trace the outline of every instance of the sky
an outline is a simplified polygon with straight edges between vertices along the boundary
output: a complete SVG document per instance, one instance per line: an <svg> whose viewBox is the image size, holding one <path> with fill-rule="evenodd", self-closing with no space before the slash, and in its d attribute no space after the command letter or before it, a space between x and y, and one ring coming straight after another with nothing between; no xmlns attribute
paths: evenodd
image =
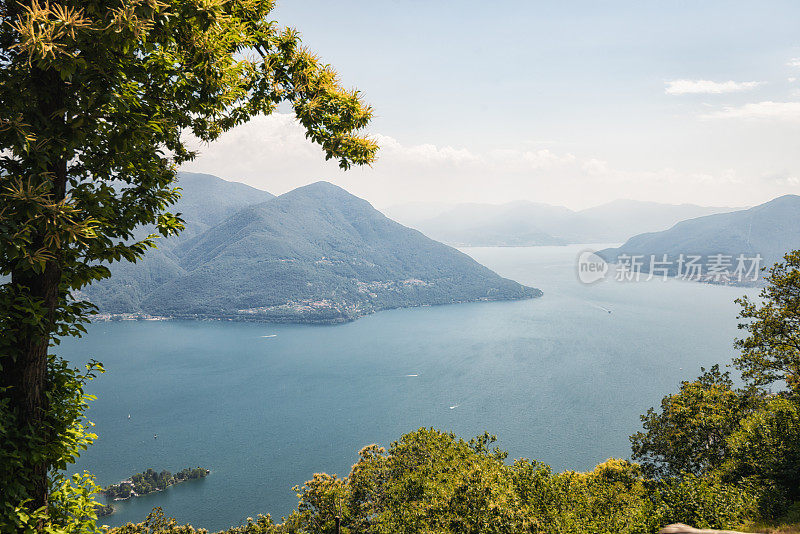
<svg viewBox="0 0 800 534"><path fill-rule="evenodd" d="M720 206L751 206L784 194L800 192L800 1L605 1L337 0L279 0L274 20L300 30L304 43L339 72L344 86L358 88L377 114L367 131L382 147L373 166L341 172L335 162L326 162L320 149L307 141L288 108L236 128L212 144L199 145L199 157L182 169L213 174L279 194L318 180L328 180L382 208L410 202L503 202L527 200L581 209L620 198Z"/></svg>

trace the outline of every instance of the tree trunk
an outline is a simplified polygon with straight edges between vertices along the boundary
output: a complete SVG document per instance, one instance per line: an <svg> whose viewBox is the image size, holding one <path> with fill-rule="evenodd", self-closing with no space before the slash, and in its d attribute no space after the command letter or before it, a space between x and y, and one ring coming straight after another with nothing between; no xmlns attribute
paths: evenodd
<svg viewBox="0 0 800 534"><path fill-rule="evenodd" d="M10 387L9 396L11 412L17 415L17 424L20 429L29 429L33 432L41 432L43 419L47 409L46 396L47 382L46 377L49 336L43 337L23 334L18 340L17 361L9 366L4 363L4 386ZM32 481L27 495L33 500L28 506L32 511L48 504L47 466L46 461L41 460L32 466ZM13 283L30 287L32 294L40 297L52 292L52 284L45 280L46 271L38 280L20 280L22 277L15 273L12 277Z"/></svg>
<svg viewBox="0 0 800 534"><path fill-rule="evenodd" d="M47 313L43 332L33 328L20 328L16 333L16 361L3 361L2 386L9 387L8 396L12 413L16 414L18 427L36 433L44 432L43 421L48 408L47 399L47 374L48 352L53 330L56 309L59 303L59 289L61 282L62 270L59 251L53 250L54 258L46 263L44 271L38 274L24 268L12 271L12 285L28 288L27 294L35 301L42 303ZM27 507L32 510L48 505L48 462L44 459L30 466L32 478L28 496L32 501ZM56 163L50 170L53 198L56 202L65 199L67 164L65 159ZM32 242L31 247L35 250L44 245L44 236L38 236ZM43 436L46 441L53 436Z"/></svg>

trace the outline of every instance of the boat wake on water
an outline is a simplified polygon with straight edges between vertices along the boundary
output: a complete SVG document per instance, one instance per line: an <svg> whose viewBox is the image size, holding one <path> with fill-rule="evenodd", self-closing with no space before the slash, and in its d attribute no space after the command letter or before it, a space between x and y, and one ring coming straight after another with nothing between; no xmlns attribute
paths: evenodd
<svg viewBox="0 0 800 534"><path fill-rule="evenodd" d="M613 313L611 312L613 311L609 309L599 305L593 304L591 305L596 308L606 312L609 314Z"/></svg>

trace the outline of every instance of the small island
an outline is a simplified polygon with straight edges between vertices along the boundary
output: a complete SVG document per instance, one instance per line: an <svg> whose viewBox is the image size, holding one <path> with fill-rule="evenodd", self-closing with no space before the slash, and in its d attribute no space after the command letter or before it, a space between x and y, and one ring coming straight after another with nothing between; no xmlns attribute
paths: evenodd
<svg viewBox="0 0 800 534"><path fill-rule="evenodd" d="M172 485L190 480L206 477L210 472L207 468L199 467L195 468L185 468L174 474L164 469L160 473L150 468L144 472L135 474L128 479L109 486L101 491L108 500L122 500L163 490ZM101 515L108 515L109 511Z"/></svg>

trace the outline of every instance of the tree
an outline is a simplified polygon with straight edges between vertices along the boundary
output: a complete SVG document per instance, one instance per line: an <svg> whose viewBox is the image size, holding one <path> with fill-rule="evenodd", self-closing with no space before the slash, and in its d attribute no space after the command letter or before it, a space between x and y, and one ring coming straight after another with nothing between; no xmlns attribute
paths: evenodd
<svg viewBox="0 0 800 534"><path fill-rule="evenodd" d="M423 428L402 436L386 449L377 445L364 447L347 477L317 473L301 487L295 487L299 500L298 507L280 524L274 524L267 515L219 534L282 534L336 533L338 524L342 533L427 533L456 534L489 533L639 534L656 532L668 523L683 520L702 527L725 528L754 518L755 497L745 486L725 483L714 477L685 476L653 481L643 477L640 467L625 460L611 458L587 472L566 471L554 474L548 465L525 459L506 464L507 453L490 447L495 438L487 434L465 442L451 433ZM111 529L110 534L192 534L196 531L190 526L180 527L160 513L151 514L145 522Z"/></svg>
<svg viewBox="0 0 800 534"><path fill-rule="evenodd" d="M660 414L651 408L641 418L645 431L631 435L632 459L641 461L645 473L651 476L670 476L684 473L701 474L717 468L728 457L726 438L738 427L740 421L757 399L748 392L734 390L729 372L720 372L718 364L707 371L701 367L702 375L693 381L682 381L679 393L665 396L662 400Z"/></svg>
<svg viewBox="0 0 800 534"><path fill-rule="evenodd" d="M775 395L768 400L763 407L743 419L740 427L728 438L729 457L723 466L722 471L725 477L731 480L750 479L765 493L764 504L769 504L770 512L774 514L782 512L780 503L789 503L800 500L800 428L800 405L791 399Z"/></svg>
<svg viewBox="0 0 800 534"><path fill-rule="evenodd" d="M649 517L659 526L675 523L684 523L703 529L722 529L749 521L758 516L757 496L749 485L723 482L717 474L705 474L701 475L685 474L683 476L664 479L651 483L651 492L652 510L648 510Z"/></svg>
<svg viewBox="0 0 800 534"><path fill-rule="evenodd" d="M736 367L742 371L743 378L757 387L763 387L782 380L793 392L800 393L800 250L785 254L783 263L777 263L772 267L766 280L769 284L760 292L761 304L744 297L736 300L743 307L738 318L749 320L738 327L750 333L747 338L736 341L736 346L742 351L740 356L734 360Z"/></svg>
<svg viewBox="0 0 800 534"><path fill-rule="evenodd" d="M76 290L109 274L107 263L120 260L135 261L161 237L182 229L181 217L165 211L180 194L174 186L176 167L196 156L186 143L189 135L208 142L255 115L272 113L281 102L289 102L308 136L344 169L373 161L377 145L360 133L372 116L357 90L343 90L334 71L301 46L298 33L269 20L273 0L54 0L49 2L0 0L0 275L7 277L0 288L0 466L0 531L11 521L15 530L23 530L21 516L35 511L37 530L45 528L54 474L92 439L82 431L82 385L98 368L92 367L82 379L48 351L63 336L80 335L94 307L77 299ZM158 233L136 242L132 231L140 225L155 225Z"/></svg>
<svg viewBox="0 0 800 534"><path fill-rule="evenodd" d="M333 533L335 515L341 516L342 532L414 533L423 532L466 533L478 532L499 533L527 531L522 507L515 491L511 472L503 463L507 453L488 447L496 438L487 434L466 442L449 433L423 428L404 435L386 450L374 444L360 451L358 460L346 479L319 473L298 490L299 503L298 510L288 517L285 526L288 532L310 532Z"/></svg>

